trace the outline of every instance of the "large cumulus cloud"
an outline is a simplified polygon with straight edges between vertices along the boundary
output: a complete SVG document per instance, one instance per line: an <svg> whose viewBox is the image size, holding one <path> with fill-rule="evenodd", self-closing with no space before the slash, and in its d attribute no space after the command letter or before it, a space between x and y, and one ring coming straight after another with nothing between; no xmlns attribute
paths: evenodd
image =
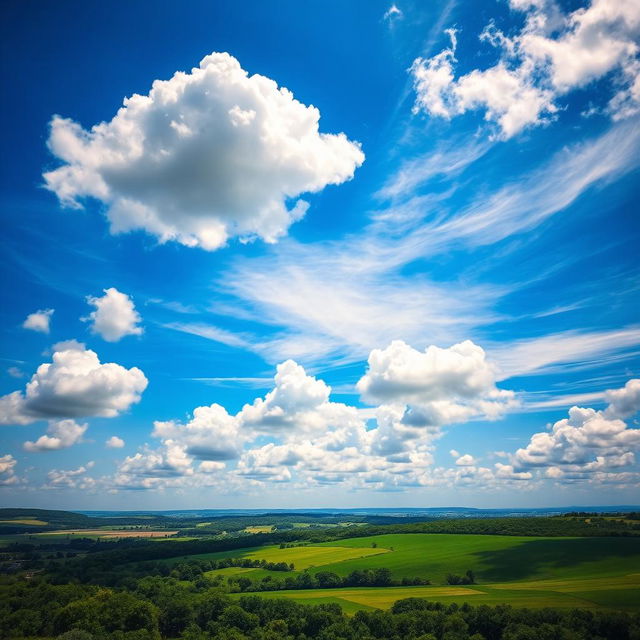
<svg viewBox="0 0 640 640"><path fill-rule="evenodd" d="M115 363L101 363L96 353L72 341L63 344L53 353L52 362L41 364L23 391L16 391L0 398L0 424L27 424L41 419L72 418L95 416L113 417L126 410L133 404L138 402L148 383L144 373L137 367L127 368Z"/></svg>
<svg viewBox="0 0 640 640"><path fill-rule="evenodd" d="M496 388L496 370L487 359L483 349L469 340L444 349L431 344L423 353L399 340L392 342L386 349L376 349L371 352L368 361L368 370L356 386L365 399L371 402L395 403L408 405L404 421L409 426L436 426L464 421L477 416L496 418L515 403L514 392Z"/></svg>
<svg viewBox="0 0 640 640"><path fill-rule="evenodd" d="M319 110L295 100L292 93L265 76L247 74L236 59L226 53L213 53L205 57L190 73L178 72L168 81L155 80L148 95L132 95L110 122L99 123L87 131L71 119L53 116L48 148L64 164L44 174L46 187L55 193L63 205L78 208L83 198L92 197L104 203L112 233L143 229L163 242L170 240L210 250L223 246L229 237L260 238L272 243L285 233L290 225L305 214L308 204L297 196L348 180L365 158L359 146L344 135L319 133Z"/></svg>
<svg viewBox="0 0 640 640"><path fill-rule="evenodd" d="M635 461L634 452L640 449L640 429L631 427L621 418L631 416L640 409L638 398L639 379L631 379L623 388L606 392L609 404L604 411L574 406L569 411L568 417L555 422L549 431L534 433L526 446L518 449L512 457L513 466L520 471L540 468L548 478L560 480L593 479L606 478L609 483L614 475L612 469L633 465Z"/></svg>
<svg viewBox="0 0 640 640"><path fill-rule="evenodd" d="M544 123L560 110L559 98L600 79L607 78L611 87L598 92L603 96L608 96L608 102L594 107L617 120L635 115L640 111L640 62L638 41L640 37L640 3L636 0L593 0L586 6L564 14L553 0L537 2L510 0L511 8L523 14L525 19L523 28L513 35L503 33L492 21L479 36L499 51L497 63L484 69L473 69L459 76L455 75L457 40L455 30L448 30L452 45L431 58L416 58L411 69L416 93L415 111L423 110L433 116L448 118L473 110L484 110L485 120L496 123L502 138L510 138L527 127Z"/></svg>
<svg viewBox="0 0 640 640"><path fill-rule="evenodd" d="M236 488L240 481L251 483L287 483L302 487L342 484L352 487L400 490L408 487L433 485L437 483L468 483L470 478L493 477L491 470L476 465L476 460L467 455L466 468L450 473L432 468L434 441L442 435L442 426L478 415L495 415L506 408L513 399L513 393L496 389L492 367L486 362L483 350L472 343L463 343L448 349L430 348L422 354L401 343L395 343L387 350L372 353L368 372L360 386L365 395L374 396L383 403L373 409L362 409L331 400L331 386L308 373L296 361L288 360L277 366L272 390L232 414L218 404L196 408L188 422L155 422L152 435L162 441L156 449L145 448L127 459L120 466L116 485L152 489L164 486L177 486L175 482L206 482L209 487L217 480L220 487L229 482Z"/></svg>

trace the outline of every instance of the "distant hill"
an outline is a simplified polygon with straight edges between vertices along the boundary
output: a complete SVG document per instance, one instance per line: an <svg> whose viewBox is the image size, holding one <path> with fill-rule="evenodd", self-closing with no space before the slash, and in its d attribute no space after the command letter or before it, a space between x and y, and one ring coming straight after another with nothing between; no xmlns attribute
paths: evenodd
<svg viewBox="0 0 640 640"><path fill-rule="evenodd" d="M0 534L8 534L55 530L60 529L77 529L97 527L107 525L148 525L161 526L173 520L163 515L143 516L132 515L125 517L94 517L79 513L67 511L24 508L0 508Z"/></svg>

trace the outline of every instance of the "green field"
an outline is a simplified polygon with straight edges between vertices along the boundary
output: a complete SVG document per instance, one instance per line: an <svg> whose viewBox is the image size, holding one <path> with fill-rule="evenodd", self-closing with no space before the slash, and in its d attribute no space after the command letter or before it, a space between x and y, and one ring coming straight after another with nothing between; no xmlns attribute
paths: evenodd
<svg viewBox="0 0 640 640"><path fill-rule="evenodd" d="M390 568L395 579L420 576L429 578L433 584L444 584L448 573L462 574L472 568L479 583L487 583L576 578L617 576L640 572L640 538L558 538L433 534L392 534L371 537L353 538L314 545L281 549L275 546L256 547L235 551L189 556L212 559L231 557L262 559L271 562L294 563L296 571L315 567L344 576L357 569Z"/></svg>
<svg viewBox="0 0 640 640"><path fill-rule="evenodd" d="M296 572L284 574L257 568L231 568L208 572L212 575L234 576L241 573L256 581L267 575L280 579L307 569L311 571L331 571L343 577L357 569L389 568L396 580L406 577L428 577L434 586L405 587L321 589L290 591L260 592L265 597L285 597L309 603L338 602L348 611L365 607L387 608L397 600L408 597L422 597L448 603L508 604L525 607L568 607L640 609L640 538L557 538L432 534L392 534L282 549L271 546L203 556L213 559L231 556L294 564ZM463 574L471 568L476 575L477 585L451 586L446 584L447 573Z"/></svg>
<svg viewBox="0 0 640 640"><path fill-rule="evenodd" d="M339 541L341 546L371 546L374 542L381 548L393 549L392 553L367 559L366 566L358 562L343 562L322 567L343 576L356 569L384 567L391 569L395 578L425 576L435 584L443 583L448 573L462 573L471 568L476 574L479 582L487 583L539 579L599 577L625 575L630 572L640 572L640 538L556 538L434 534L393 534L363 538L352 538Z"/></svg>
<svg viewBox="0 0 640 640"><path fill-rule="evenodd" d="M249 526L245 527L244 532L253 534L260 533L271 533L276 527L272 525L264 525L262 526Z"/></svg>
<svg viewBox="0 0 640 640"><path fill-rule="evenodd" d="M167 562L171 564L197 558L215 560L232 557L259 560L264 560L268 562L285 562L289 564L293 563L297 572L302 570L329 565L347 560L359 561L362 567L363 558L389 553L389 549L379 548L348 546L331 545L302 546L281 549L277 546L254 547L240 550L225 552L216 552L169 559ZM282 575L282 572L268 572L272 575ZM240 573L241 568L231 568Z"/></svg>
<svg viewBox="0 0 640 640"><path fill-rule="evenodd" d="M259 596L270 598L289 598L303 604L339 603L347 613L360 609L388 609L397 600L414 597L450 604L467 602L473 605L496 605L506 603L517 607L540 608L550 607L561 608L613 609L634 611L638 610L640 601L640 575L610 578L521 583L517 585L507 584L456 586L443 586L323 589L291 591L263 592ZM232 594L235 599L245 594Z"/></svg>

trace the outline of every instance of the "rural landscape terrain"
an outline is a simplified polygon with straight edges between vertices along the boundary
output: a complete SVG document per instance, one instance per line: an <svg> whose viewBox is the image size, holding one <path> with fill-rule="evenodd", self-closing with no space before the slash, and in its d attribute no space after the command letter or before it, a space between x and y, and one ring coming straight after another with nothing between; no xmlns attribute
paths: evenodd
<svg viewBox="0 0 640 640"><path fill-rule="evenodd" d="M0 382L0 640L640 640L640 0L1 0L0 5Z"/></svg>
<svg viewBox="0 0 640 640"><path fill-rule="evenodd" d="M640 512L617 512L613 509L540 516L464 512L465 517L330 511L216 514L112 513L97 517L79 513L26 509L1 509L0 514L0 612L2 637L122 638L339 639L373 638L522 640L540 638L632 640L640 635Z"/></svg>

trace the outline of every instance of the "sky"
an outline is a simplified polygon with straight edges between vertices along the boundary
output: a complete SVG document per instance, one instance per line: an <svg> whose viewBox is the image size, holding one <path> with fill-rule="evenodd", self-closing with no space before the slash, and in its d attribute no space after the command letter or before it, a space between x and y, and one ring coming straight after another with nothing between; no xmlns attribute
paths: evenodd
<svg viewBox="0 0 640 640"><path fill-rule="evenodd" d="M67 509L124 509L627 505L640 503L640 422L640 219L640 0L369 1L173 2L50 3L15 1L2 4L1 204L0 505Z"/></svg>

